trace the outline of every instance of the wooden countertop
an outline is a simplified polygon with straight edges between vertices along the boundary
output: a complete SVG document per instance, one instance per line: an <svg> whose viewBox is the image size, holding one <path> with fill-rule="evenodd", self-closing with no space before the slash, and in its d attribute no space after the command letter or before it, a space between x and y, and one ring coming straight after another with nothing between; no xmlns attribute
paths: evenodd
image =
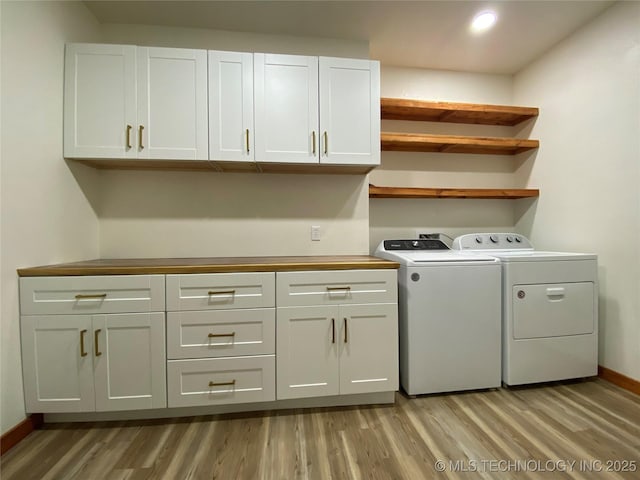
<svg viewBox="0 0 640 480"><path fill-rule="evenodd" d="M246 257L177 258L119 259L101 259L17 269L19 276L77 276L100 275L171 274L250 272L281 271L370 269L399 269L399 263L365 255L355 256L282 256Z"/></svg>

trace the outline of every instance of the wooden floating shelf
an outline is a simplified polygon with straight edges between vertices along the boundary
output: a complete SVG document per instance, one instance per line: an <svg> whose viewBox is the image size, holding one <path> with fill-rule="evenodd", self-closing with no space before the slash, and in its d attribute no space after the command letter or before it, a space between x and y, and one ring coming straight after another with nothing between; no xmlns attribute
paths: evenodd
<svg viewBox="0 0 640 480"><path fill-rule="evenodd" d="M369 198L456 198L479 199L511 199L534 198L539 196L539 189L466 189L446 188L382 187L369 184Z"/></svg>
<svg viewBox="0 0 640 480"><path fill-rule="evenodd" d="M381 151L425 152L460 153L484 154L513 155L539 147L539 140L495 137L476 137L404 133L390 133L382 132L381 137Z"/></svg>
<svg viewBox="0 0 640 480"><path fill-rule="evenodd" d="M407 99L389 98L381 98L381 118L392 120L430 121L439 122L494 125L513 126L530 119L538 116L539 108L529 107L507 106L498 105L437 102Z"/></svg>

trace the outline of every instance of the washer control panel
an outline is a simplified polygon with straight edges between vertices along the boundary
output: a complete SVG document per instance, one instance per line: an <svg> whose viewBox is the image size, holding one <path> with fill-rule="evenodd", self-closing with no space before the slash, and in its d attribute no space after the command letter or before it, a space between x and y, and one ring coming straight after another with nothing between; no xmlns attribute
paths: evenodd
<svg viewBox="0 0 640 480"><path fill-rule="evenodd" d="M460 236L454 239L452 249L457 250L532 250L533 246L527 238L521 235L513 233L473 233Z"/></svg>
<svg viewBox="0 0 640 480"><path fill-rule="evenodd" d="M383 242L384 250L388 251L399 250L449 250L449 247L440 240L432 239L419 239L415 240L386 240Z"/></svg>

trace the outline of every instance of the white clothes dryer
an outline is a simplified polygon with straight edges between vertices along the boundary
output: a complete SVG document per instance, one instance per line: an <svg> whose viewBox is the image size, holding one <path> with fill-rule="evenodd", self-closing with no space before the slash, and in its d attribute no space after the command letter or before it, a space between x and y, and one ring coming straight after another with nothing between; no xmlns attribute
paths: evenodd
<svg viewBox="0 0 640 480"><path fill-rule="evenodd" d="M497 258L452 251L440 240L425 239L421 240L384 240L374 254L380 257L401 263L398 273L400 380L403 389L410 395L500 387L501 383L501 352L500 332L501 326L500 265Z"/></svg>
<svg viewBox="0 0 640 480"><path fill-rule="evenodd" d="M502 356L502 382L507 385L517 385L593 376L597 375L598 361L598 303L597 256L593 254L537 251L526 237L511 233L479 233L459 236L454 240L452 248L459 251L493 256L500 259L502 267Z"/></svg>

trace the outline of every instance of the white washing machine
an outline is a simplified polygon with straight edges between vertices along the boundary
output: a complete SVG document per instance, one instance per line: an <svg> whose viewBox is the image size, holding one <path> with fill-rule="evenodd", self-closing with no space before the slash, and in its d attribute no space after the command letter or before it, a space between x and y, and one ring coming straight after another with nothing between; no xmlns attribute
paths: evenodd
<svg viewBox="0 0 640 480"><path fill-rule="evenodd" d="M482 233L462 235L454 240L452 248L464 252L496 256L501 262L503 275L502 280L503 307L502 380L506 385L517 385L593 376L597 375L598 357L598 303L597 256L592 254L536 251L528 239L521 235L509 233Z"/></svg>
<svg viewBox="0 0 640 480"><path fill-rule="evenodd" d="M400 379L403 389L410 395L500 387L501 383L501 325L500 264L496 258L452 251L439 240L426 239L422 240L385 240L378 247L375 255L401 263L398 274L399 294L399 323Z"/></svg>

